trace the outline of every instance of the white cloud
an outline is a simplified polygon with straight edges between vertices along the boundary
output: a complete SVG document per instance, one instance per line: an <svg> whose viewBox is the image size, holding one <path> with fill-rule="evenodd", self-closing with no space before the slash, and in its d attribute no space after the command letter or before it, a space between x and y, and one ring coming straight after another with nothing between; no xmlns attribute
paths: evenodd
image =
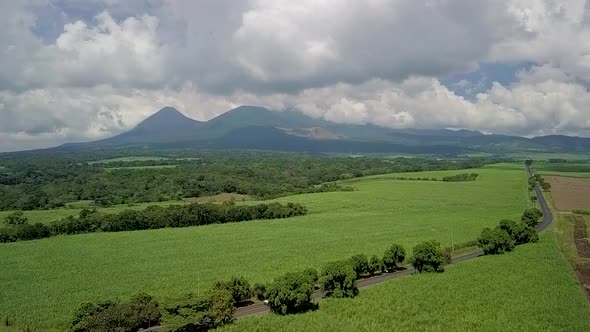
<svg viewBox="0 0 590 332"><path fill-rule="evenodd" d="M429 128L462 127L494 132L528 135L552 133L589 134L590 39L589 10L586 0L503 0L493 1L447 0L422 1L378 0L343 1L231 0L206 1L172 0L157 2L146 0L122 1L116 0L70 1L26 0L0 2L0 124L0 150L68 141L101 138L127 129L162 106L173 105L195 118L205 120L242 104L256 104L275 109L294 107L312 115L335 121L376 124L394 128L407 127ZM512 84L494 84L487 91L484 82L458 82L453 85L462 91L484 91L468 100L442 85L440 78L459 71L471 71L482 61L528 63L529 70L521 70ZM38 13L59 15L55 21L65 23L52 37L40 35L49 18ZM75 12L80 8L96 10L85 16Z"/></svg>

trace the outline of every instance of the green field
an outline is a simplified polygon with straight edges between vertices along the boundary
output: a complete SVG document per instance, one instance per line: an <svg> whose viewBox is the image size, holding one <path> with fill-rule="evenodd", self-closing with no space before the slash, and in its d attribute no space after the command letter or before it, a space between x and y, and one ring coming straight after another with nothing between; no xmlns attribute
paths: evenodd
<svg viewBox="0 0 590 332"><path fill-rule="evenodd" d="M527 177L524 170L487 169L473 170L481 175L477 181L450 183L431 181L397 181L390 178L414 175L406 173L376 176L348 181L357 191L296 195L282 198L278 201L302 203L310 209L307 216L275 221L260 221L186 228L114 233L97 233L6 244L0 246L0 312L16 320L37 326L62 328L80 302L108 298L125 298L139 291L149 292L161 298L206 287L216 280L242 274L252 282L267 281L282 273L308 267L319 267L327 261L345 258L355 253L382 254L386 246L396 241L408 247L422 240L435 239L448 246L453 238L456 243L474 239L484 226L494 226L501 218L517 218L527 205ZM466 171L444 171L413 174L417 177L441 177Z"/></svg>
<svg viewBox="0 0 590 332"><path fill-rule="evenodd" d="M320 301L320 309L314 312L283 317L274 315L244 318L222 330L235 331L408 331L590 331L590 308L573 272L560 253L553 235L549 233L542 236L540 242L519 247L512 253L499 256L486 256L450 267L444 274L430 274L404 277L362 290L359 296L353 299L329 299Z"/></svg>

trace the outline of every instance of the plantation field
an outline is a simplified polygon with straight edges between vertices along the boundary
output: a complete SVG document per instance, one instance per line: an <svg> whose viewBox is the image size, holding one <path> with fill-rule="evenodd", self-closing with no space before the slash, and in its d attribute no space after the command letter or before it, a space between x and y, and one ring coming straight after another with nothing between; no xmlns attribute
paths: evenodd
<svg viewBox="0 0 590 332"><path fill-rule="evenodd" d="M98 233L59 237L0 245L0 312L18 321L42 327L64 328L73 311L81 302L109 298L126 298L141 290L161 298L208 287L213 281L240 274L252 282L265 282L282 273L309 267L319 267L327 261L346 258L355 253L380 254L394 241L409 247L420 241L434 239L445 245L475 239L484 226L494 226L501 218L518 218L527 204L527 177L524 169L516 170L486 168L477 170L392 174L368 177L345 182L355 187L356 191L298 195L281 198L277 201L303 203L309 210L309 215L289 219L118 233ZM400 181L391 179L395 177L441 177L466 172L476 172L480 175L477 181L449 183L438 181Z"/></svg>
<svg viewBox="0 0 590 332"><path fill-rule="evenodd" d="M320 309L306 314L286 316L269 315L262 317L246 317L221 330L226 331L385 331L393 329L399 331L590 331L590 308L573 272L560 253L553 233L541 235L540 243L521 246L511 253L498 256L486 256L450 267L442 274L428 274L404 277L365 289L355 299L328 299L319 301Z"/></svg>

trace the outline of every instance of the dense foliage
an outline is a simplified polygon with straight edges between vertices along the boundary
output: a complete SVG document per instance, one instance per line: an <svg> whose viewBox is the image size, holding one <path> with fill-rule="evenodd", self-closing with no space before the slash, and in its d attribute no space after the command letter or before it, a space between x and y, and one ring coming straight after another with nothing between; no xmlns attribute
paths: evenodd
<svg viewBox="0 0 590 332"><path fill-rule="evenodd" d="M485 254L500 254L511 251L518 245L537 242L539 238L537 231L534 227L528 224L523 217L523 221L517 222L510 220L502 220L495 229L485 228L478 239L478 245L481 247ZM536 218L537 212L533 211L537 209L528 209L523 215L531 215Z"/></svg>
<svg viewBox="0 0 590 332"><path fill-rule="evenodd" d="M159 201L176 200L188 197L198 197L214 195L226 192L250 195L259 198L269 198L294 193L342 190L351 190L351 188L334 185L318 186L323 183L360 176L397 172L475 168L495 161L486 159L470 159L444 160L413 158L386 159L374 157L355 158L314 155L230 151L224 152L185 151L148 151L154 157L169 158L165 160L123 161L117 158L113 161L106 160L96 163L102 159L146 154L146 151L96 152L91 154L75 153L66 154L20 153L0 155L0 210L24 210L45 209L63 206L69 202L84 200L94 201L97 206ZM166 167L140 167L153 165Z"/></svg>
<svg viewBox="0 0 590 332"><path fill-rule="evenodd" d="M144 210L126 210L116 214L108 214L86 209L82 209L78 218L71 217L45 224L40 223L30 224L25 222L14 224L14 219L21 218L19 213L10 215L7 219L7 224L0 228L0 242L8 242L37 239L62 234L74 234L94 232L115 232L165 228L170 227L185 227L212 224L246 221L258 219L271 219L284 218L303 215L307 212L306 208L299 204L287 203L286 205L275 203L252 205L236 205L231 203L217 204L210 203L202 204L195 203L187 205L173 205L165 207L157 206L151 206Z"/></svg>
<svg viewBox="0 0 590 332"><path fill-rule="evenodd" d="M382 262L384 266L388 271L392 271L399 267L404 262L406 255L405 250L402 245L397 244L393 244L385 251Z"/></svg>
<svg viewBox="0 0 590 332"><path fill-rule="evenodd" d="M327 292L328 296L339 298L348 297L353 297L357 295L359 291L357 287L357 274L355 271L351 260L347 260L343 261L338 261L329 263L325 265L320 274L320 282L323 290Z"/></svg>
<svg viewBox="0 0 590 332"><path fill-rule="evenodd" d="M367 256L363 254L359 254L351 257L350 260L352 266L357 278L361 276L369 273L369 262Z"/></svg>
<svg viewBox="0 0 590 332"><path fill-rule="evenodd" d="M521 221L525 223L527 225L531 227L535 227L540 221L540 220L543 216L543 212L536 208L530 208L526 210L525 210L522 215L521 217Z"/></svg>
<svg viewBox="0 0 590 332"><path fill-rule="evenodd" d="M314 307L311 301L314 288L312 281L306 273L300 272L296 273L288 273L275 279L268 287L266 295L271 312L283 315L306 311Z"/></svg>
<svg viewBox="0 0 590 332"><path fill-rule="evenodd" d="M441 248L439 243L435 241L428 241L416 245L413 249L413 255L410 260L411 263L416 270L421 273L424 272L444 272L444 266L446 261L445 256Z"/></svg>
<svg viewBox="0 0 590 332"><path fill-rule="evenodd" d="M77 332L106 332L111 331L130 332L134 332L141 328L148 328L156 325L160 322L161 314L158 303L154 300L152 296L144 294L139 294L130 299L128 302L119 303L108 301L93 303L83 303L75 313L71 325L71 330Z"/></svg>
<svg viewBox="0 0 590 332"><path fill-rule="evenodd" d="M478 175L477 173L461 173L463 174L459 174L451 176L443 177L443 181L448 182L459 182L474 181L477 179Z"/></svg>

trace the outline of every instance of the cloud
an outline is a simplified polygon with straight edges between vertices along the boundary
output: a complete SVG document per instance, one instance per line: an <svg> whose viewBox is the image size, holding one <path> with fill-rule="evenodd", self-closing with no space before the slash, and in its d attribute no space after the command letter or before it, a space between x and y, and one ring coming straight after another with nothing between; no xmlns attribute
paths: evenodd
<svg viewBox="0 0 590 332"><path fill-rule="evenodd" d="M207 1L173 0L158 1L144 0L26 0L0 3L0 106L0 150L62 142L101 138L126 130L162 106L171 105L200 120L205 120L242 104L254 104L276 109L293 107L311 115L342 122L369 123L395 128L470 128L493 132L527 135L554 133L588 135L590 116L585 110L589 102L590 70L590 27L588 3L584 0L503 0L493 1L447 0L421 1L375 0L343 1L229 0ZM491 83L496 76L484 71L503 67L517 74L507 75L512 82ZM446 77L480 70L483 75L462 81L445 81Z"/></svg>

